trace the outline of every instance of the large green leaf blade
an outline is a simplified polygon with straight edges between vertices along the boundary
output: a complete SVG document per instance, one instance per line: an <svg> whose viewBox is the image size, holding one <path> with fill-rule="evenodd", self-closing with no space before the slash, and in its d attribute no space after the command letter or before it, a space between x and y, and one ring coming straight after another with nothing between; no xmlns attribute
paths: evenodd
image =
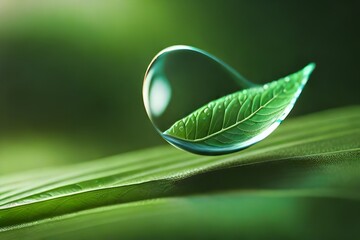
<svg viewBox="0 0 360 240"><path fill-rule="evenodd" d="M51 239L76 238L96 239L101 238L114 238L118 236L125 238L136 238L159 237L176 238L194 237L193 233L201 238L215 237L233 237L256 236L267 240L268 235L290 238L313 238L315 233L317 238L352 236L356 233L357 213L360 208L360 196L355 194L360 185L359 176L357 172L360 166L358 161L359 151L350 150L342 153L329 153L322 156L309 156L300 161L293 158L262 164L249 165L236 168L230 174L237 177L227 181L229 171L224 169L222 173L217 171L201 174L197 177L178 182L176 187L181 190L192 189L197 195L187 192L178 191L178 195L189 195L175 197L147 200L92 209L20 225L15 225L5 229L3 237L7 239L28 239L47 238ZM351 222L345 234L343 228L336 228L338 219L346 219ZM267 174L262 176L265 169Z"/></svg>
<svg viewBox="0 0 360 240"><path fill-rule="evenodd" d="M205 149L209 146L214 153L227 151L230 152L247 147L263 139L276 129L279 124L288 114L294 105L315 66L314 64L310 64L298 72L264 85L243 90L223 97L213 101L190 114L172 125L169 129L164 132L164 135L169 142L179 143L183 146L190 144L196 149Z"/></svg>
<svg viewBox="0 0 360 240"><path fill-rule="evenodd" d="M134 230L141 226L145 228L144 234L162 234L159 229L148 229L144 227L151 222L157 226L169 219L179 219L171 226L164 224L181 236L182 229L177 228L177 224L184 224L188 230L203 233L202 227L208 228L212 224L223 220L224 224L218 226L217 234L228 231L230 235L236 232L229 219L239 222L243 226L247 225L245 219L254 217L257 207L263 209L268 207L277 209L284 204L305 198L312 202L324 201L325 205L334 198L341 205L350 203L356 207L360 198L358 191L360 184L359 178L360 130L360 112L358 106L340 110L329 111L287 121L282 128L266 140L251 148L235 154L213 157L195 156L168 146L149 149L82 164L37 173L5 177L0 178L0 229L6 237L44 236L59 237L64 235L57 228L91 238L104 225L111 235L118 233L127 236L144 236ZM175 196L182 196L180 202L191 202L194 194L204 194L206 199L212 198L210 193L228 191L239 191L240 195L220 197L224 202L218 201L216 206L223 208L228 207L227 213L237 209L248 209L246 217L221 215L218 208L201 201L194 206L182 208ZM251 192L257 196L258 204L253 207L250 200L242 207L237 203L243 199L251 196ZM267 206L260 203L268 201L268 193L274 194L276 200ZM191 217L197 219L200 223L185 224ZM161 199L154 209L150 199ZM284 220L278 223L278 228L288 221ZM114 227L120 222L124 230ZM108 212L101 207L111 205ZM295 213L288 218L295 222ZM178 213L175 209L183 210L187 214ZM276 217L276 211L270 213L270 216ZM205 224L201 224L206 219L211 219ZM304 225L306 218L299 222ZM266 192L265 196L261 195L262 190ZM149 214L143 219L143 213ZM138 221L140 225L132 226ZM192 211L198 212L192 216ZM128 221L132 217L136 220Z"/></svg>

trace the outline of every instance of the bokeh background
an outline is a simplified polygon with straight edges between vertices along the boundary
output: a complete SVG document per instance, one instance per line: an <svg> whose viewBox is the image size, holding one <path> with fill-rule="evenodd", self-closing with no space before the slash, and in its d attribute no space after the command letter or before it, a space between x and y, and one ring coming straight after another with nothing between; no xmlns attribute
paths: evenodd
<svg viewBox="0 0 360 240"><path fill-rule="evenodd" d="M205 50L221 58L249 79L257 83L265 83L296 71L310 62L315 62L317 67L289 118L331 108L358 104L360 100L359 94L360 18L356 1L190 1L140 0L80 1L68 0L50 1L0 0L0 174L90 160L164 143L147 118L142 101L142 82L146 68L156 53L168 46L180 44L191 45Z"/></svg>

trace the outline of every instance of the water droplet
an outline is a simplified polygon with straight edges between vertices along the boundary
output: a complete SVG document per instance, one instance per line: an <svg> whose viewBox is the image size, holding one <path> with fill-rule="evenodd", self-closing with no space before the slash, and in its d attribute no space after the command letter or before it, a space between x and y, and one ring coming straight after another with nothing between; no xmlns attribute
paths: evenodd
<svg viewBox="0 0 360 240"><path fill-rule="evenodd" d="M173 145L185 150L196 153L210 155L229 153L243 149L261 140L273 131L279 123L276 118L260 131L256 130L257 124L247 124L247 128L251 125L256 135L247 138L241 137L232 140L232 129L233 123L246 117L263 103L263 97L258 97L253 101L249 99L254 92L252 88L263 89L273 88L275 82L261 86L257 85L247 80L231 67L221 60L202 50L187 46L174 46L165 49L155 56L146 72L143 87L143 95L145 107L148 115L154 126L163 138ZM239 91L243 95L238 95ZM224 100L219 103L219 99ZM292 109L287 107L288 111Z"/></svg>

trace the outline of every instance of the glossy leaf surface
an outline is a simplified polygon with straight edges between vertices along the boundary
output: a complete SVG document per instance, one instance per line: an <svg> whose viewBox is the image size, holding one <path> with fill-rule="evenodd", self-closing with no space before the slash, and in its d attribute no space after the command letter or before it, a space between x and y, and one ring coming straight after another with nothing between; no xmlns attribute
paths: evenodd
<svg viewBox="0 0 360 240"><path fill-rule="evenodd" d="M360 107L350 107L310 115L286 121L282 127L268 138L255 146L238 153L218 157L197 156L166 146L142 150L109 158L82 164L10 176L0 177L0 239L50 239L83 238L90 239L109 238L121 236L126 238L167 237L254 237L266 239L270 236L296 239L354 237L359 224L360 196L358 192L360 185L360 138Z"/></svg>
<svg viewBox="0 0 360 240"><path fill-rule="evenodd" d="M297 99L315 66L314 64L310 64L300 71L278 80L264 85L247 89L233 93L211 102L182 119L177 122L164 132L164 136L168 141L188 150L196 153L219 154L236 151L240 149L245 148L265 138L278 127L281 122L288 114L293 107Z"/></svg>

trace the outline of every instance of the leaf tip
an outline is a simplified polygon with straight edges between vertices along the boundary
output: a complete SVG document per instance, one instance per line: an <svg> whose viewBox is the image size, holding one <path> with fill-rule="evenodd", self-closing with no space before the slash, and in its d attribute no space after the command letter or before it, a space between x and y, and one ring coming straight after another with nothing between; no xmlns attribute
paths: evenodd
<svg viewBox="0 0 360 240"><path fill-rule="evenodd" d="M302 74L302 78L298 80L302 81L301 82L301 86L303 87L307 82L311 73L312 73L316 66L316 64L312 62L313 63L310 63L306 66L300 71Z"/></svg>
<svg viewBox="0 0 360 240"><path fill-rule="evenodd" d="M312 62L313 63L309 63L303 70L304 75L308 75L308 76L312 73L316 66L316 64Z"/></svg>

